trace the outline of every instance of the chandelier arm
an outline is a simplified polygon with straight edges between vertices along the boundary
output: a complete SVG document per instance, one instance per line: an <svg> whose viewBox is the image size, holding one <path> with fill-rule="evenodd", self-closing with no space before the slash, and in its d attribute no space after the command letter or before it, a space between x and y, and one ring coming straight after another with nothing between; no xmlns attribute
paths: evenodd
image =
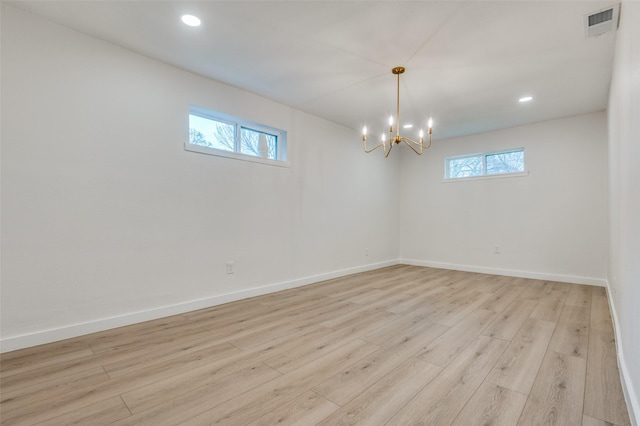
<svg viewBox="0 0 640 426"><path fill-rule="evenodd" d="M384 156L386 158L388 157L393 147L393 143L390 143L388 151L385 151Z"/></svg>
<svg viewBox="0 0 640 426"><path fill-rule="evenodd" d="M363 148L365 152L365 153L369 153L376 150L377 149L383 146L383 143L381 143L370 149L367 149L366 142L366 140L363 140Z"/></svg>
<svg viewBox="0 0 640 426"><path fill-rule="evenodd" d="M402 141L408 146L418 155L422 155L423 149L423 148L422 144L416 142L410 139L406 138L402 138ZM421 150L417 151L413 145L414 144L420 147L420 149Z"/></svg>
<svg viewBox="0 0 640 426"><path fill-rule="evenodd" d="M431 134L431 129L429 129L428 138L428 142L427 146L424 147L424 149L429 149L431 146L432 139Z"/></svg>
<svg viewBox="0 0 640 426"><path fill-rule="evenodd" d="M417 146L421 145L420 142L414 141L413 139L406 137L401 137L401 141L404 141L405 143L409 143L413 144Z"/></svg>

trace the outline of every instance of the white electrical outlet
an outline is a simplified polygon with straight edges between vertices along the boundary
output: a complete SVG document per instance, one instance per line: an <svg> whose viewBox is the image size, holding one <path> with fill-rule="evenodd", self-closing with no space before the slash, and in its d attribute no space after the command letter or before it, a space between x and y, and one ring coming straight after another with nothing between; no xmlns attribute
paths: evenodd
<svg viewBox="0 0 640 426"><path fill-rule="evenodd" d="M234 262L227 262L226 265L226 273L229 274L234 274Z"/></svg>

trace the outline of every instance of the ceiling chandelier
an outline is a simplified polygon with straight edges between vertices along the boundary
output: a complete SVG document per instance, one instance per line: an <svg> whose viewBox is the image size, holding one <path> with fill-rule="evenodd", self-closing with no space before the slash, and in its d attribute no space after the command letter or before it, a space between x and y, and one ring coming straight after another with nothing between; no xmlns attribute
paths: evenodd
<svg viewBox="0 0 640 426"><path fill-rule="evenodd" d="M424 131L421 129L419 133L419 141L414 140L400 135L400 75L406 71L404 67L399 66L392 69L392 73L397 75L397 100L396 117L395 122L397 123L395 136L393 135L394 127L394 120L393 116L389 116L389 137L383 132L380 143L371 149L367 149L367 126L363 127L363 147L365 152L369 153L381 147L383 148L385 159L389 155L394 145L399 144L403 142L413 150L416 154L421 155L424 149L428 149L431 145L431 140L433 120L429 118L427 128L428 137L428 143L424 145Z"/></svg>

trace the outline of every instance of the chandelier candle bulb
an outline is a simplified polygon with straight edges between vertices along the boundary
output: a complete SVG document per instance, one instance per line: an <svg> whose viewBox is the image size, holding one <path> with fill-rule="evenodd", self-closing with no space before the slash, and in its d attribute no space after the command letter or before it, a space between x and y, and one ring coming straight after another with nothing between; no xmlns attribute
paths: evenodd
<svg viewBox="0 0 640 426"><path fill-rule="evenodd" d="M363 137L363 141L366 141L367 129L367 128L365 125L363 128L363 133L362 131Z"/></svg>

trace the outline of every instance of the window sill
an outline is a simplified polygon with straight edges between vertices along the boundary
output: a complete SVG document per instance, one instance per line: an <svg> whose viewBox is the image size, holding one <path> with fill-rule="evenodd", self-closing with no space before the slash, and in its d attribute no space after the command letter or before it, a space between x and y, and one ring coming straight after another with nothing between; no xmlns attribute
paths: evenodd
<svg viewBox="0 0 640 426"><path fill-rule="evenodd" d="M524 177L529 175L529 171L524 171L526 172L509 173L489 175L478 176L461 178L446 178L442 180L443 183L462 182L481 180L486 180L507 178L520 177Z"/></svg>
<svg viewBox="0 0 640 426"><path fill-rule="evenodd" d="M274 160L256 157L240 154L233 152L229 152L211 148L185 143L184 147L186 151L194 152L209 155L256 163L280 167L289 168L291 167L291 163L287 161Z"/></svg>

